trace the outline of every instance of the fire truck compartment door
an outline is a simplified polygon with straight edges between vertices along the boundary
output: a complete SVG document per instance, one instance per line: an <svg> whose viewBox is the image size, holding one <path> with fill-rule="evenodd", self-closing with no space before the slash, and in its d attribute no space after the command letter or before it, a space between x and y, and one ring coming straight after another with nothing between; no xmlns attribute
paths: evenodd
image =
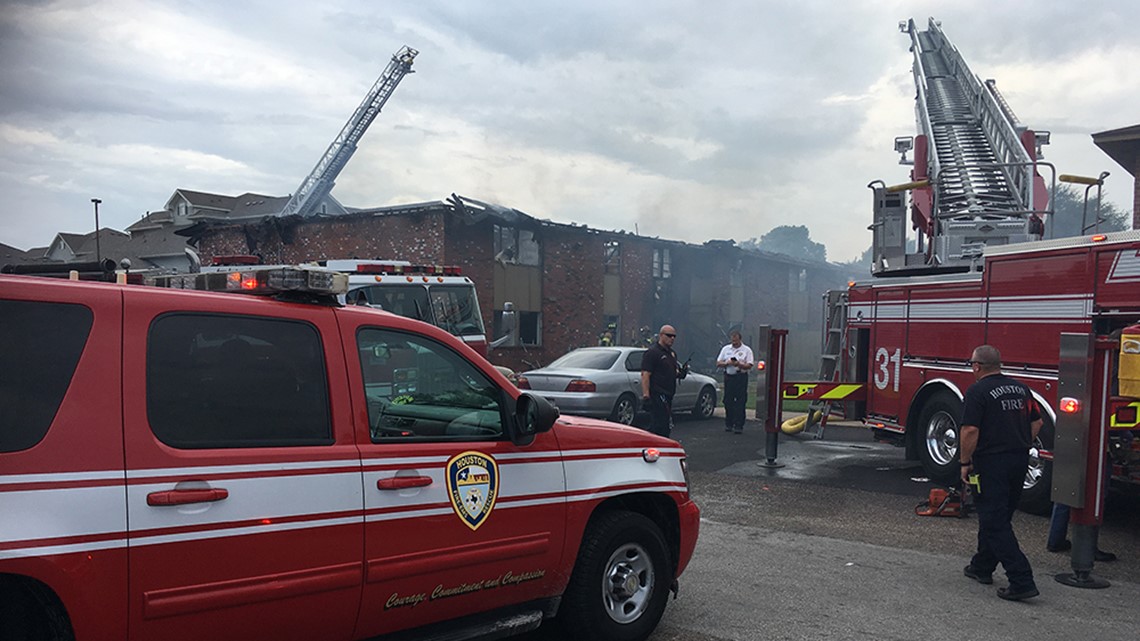
<svg viewBox="0 0 1140 641"><path fill-rule="evenodd" d="M1093 343L1090 334L1072 333L1062 333L1060 337L1060 351L1058 381L1058 399L1070 398L1078 400L1077 411L1071 412L1061 411L1057 413L1053 467L1052 499L1057 502L1078 508L1084 507L1090 418L1089 409L1091 378L1090 366L1093 354Z"/></svg>

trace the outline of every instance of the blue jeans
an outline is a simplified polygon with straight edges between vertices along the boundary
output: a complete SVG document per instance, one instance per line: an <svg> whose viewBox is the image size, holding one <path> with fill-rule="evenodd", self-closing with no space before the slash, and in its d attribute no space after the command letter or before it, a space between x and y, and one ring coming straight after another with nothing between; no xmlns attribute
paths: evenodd
<svg viewBox="0 0 1140 641"><path fill-rule="evenodd" d="M1067 538L1067 533L1070 516L1070 507L1062 503L1054 503L1052 511L1047 542L1047 548L1053 549L1062 545Z"/></svg>

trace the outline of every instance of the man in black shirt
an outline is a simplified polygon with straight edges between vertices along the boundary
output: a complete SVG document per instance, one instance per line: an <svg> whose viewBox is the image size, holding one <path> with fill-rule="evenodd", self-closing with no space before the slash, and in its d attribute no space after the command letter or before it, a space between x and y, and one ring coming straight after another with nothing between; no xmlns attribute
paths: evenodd
<svg viewBox="0 0 1140 641"><path fill-rule="evenodd" d="M676 387L676 380L687 375L688 369L679 365L676 354L672 348L676 335L675 329L670 325L663 325L658 335L658 341L648 348L643 355L641 366L641 381L643 404L649 411L652 417L651 432L668 437L671 432L671 406Z"/></svg>
<svg viewBox="0 0 1140 641"><path fill-rule="evenodd" d="M965 393L960 433L960 455L961 477L964 483L975 473L978 481L976 503L979 525L977 551L964 571L966 576L984 584L993 583L992 574L1000 561L1010 582L1008 588L998 588L998 596L1007 600L1022 600L1039 595L1029 562L1021 550L1011 524L1011 519L1019 500L1028 464L1028 451L1043 423L1040 413L1028 387L1002 373L1000 355L995 347L984 345L975 349L970 361L976 381Z"/></svg>

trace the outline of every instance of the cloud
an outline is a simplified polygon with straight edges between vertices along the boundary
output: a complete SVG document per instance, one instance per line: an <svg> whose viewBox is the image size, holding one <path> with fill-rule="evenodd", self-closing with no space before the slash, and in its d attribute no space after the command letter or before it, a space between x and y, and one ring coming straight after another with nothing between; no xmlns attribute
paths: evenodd
<svg viewBox="0 0 1140 641"><path fill-rule="evenodd" d="M996 81L1025 125L1054 132L1046 157L1067 173L1113 172L1107 193L1128 198L1131 178L1091 144L1090 133L1134 124L1132 88L1140 85L1133 28L1140 20L1140 4L1114 0L1094 10L1054 0L1008 2L883 0L843 4L819 0L703 3L675 0L650 3L490 1L390 3L339 0L317 3L187 3L162 0L61 0L7 4L0 20L0 189L5 189L2 242L23 247L47 243L57 230L89 227L89 198L101 197L103 222L121 228L164 203L176 187L224 193L290 194L312 168L400 45L420 49L413 73L400 84L338 180L333 194L345 204L364 207L443 198L453 192L514 207L538 217L691 241L759 237L778 224L806 225L834 260L854 258L870 243L868 181L905 182L908 175L891 146L894 136L915 134L909 41L896 24L912 15L921 27L934 14L976 74Z"/></svg>

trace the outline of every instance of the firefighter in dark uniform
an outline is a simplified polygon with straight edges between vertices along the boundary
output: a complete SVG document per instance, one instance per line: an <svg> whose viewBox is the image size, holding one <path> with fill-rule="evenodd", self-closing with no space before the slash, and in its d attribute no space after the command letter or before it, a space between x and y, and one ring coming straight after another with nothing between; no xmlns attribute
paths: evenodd
<svg viewBox="0 0 1140 641"><path fill-rule="evenodd" d="M650 346L643 355L641 366L641 381L643 406L649 410L652 420L650 432L668 437L672 431L671 406L676 387L676 381L685 377L688 372L688 367L679 365L676 354L672 348L676 335L675 329L670 325L663 325L659 332L657 342Z"/></svg>
<svg viewBox="0 0 1140 641"><path fill-rule="evenodd" d="M966 576L984 584L992 584L992 574L1000 561L1010 582L1008 588L998 588L998 596L1007 600L1022 600L1039 595L1029 561L1020 549L1011 521L1020 497L1028 463L1029 449L1044 422L1028 386L1001 373L1000 354L995 347L984 345L975 349L969 363L977 380L965 393L960 434L960 461L962 482L967 483L976 474L975 501L978 518L977 552L963 571Z"/></svg>

